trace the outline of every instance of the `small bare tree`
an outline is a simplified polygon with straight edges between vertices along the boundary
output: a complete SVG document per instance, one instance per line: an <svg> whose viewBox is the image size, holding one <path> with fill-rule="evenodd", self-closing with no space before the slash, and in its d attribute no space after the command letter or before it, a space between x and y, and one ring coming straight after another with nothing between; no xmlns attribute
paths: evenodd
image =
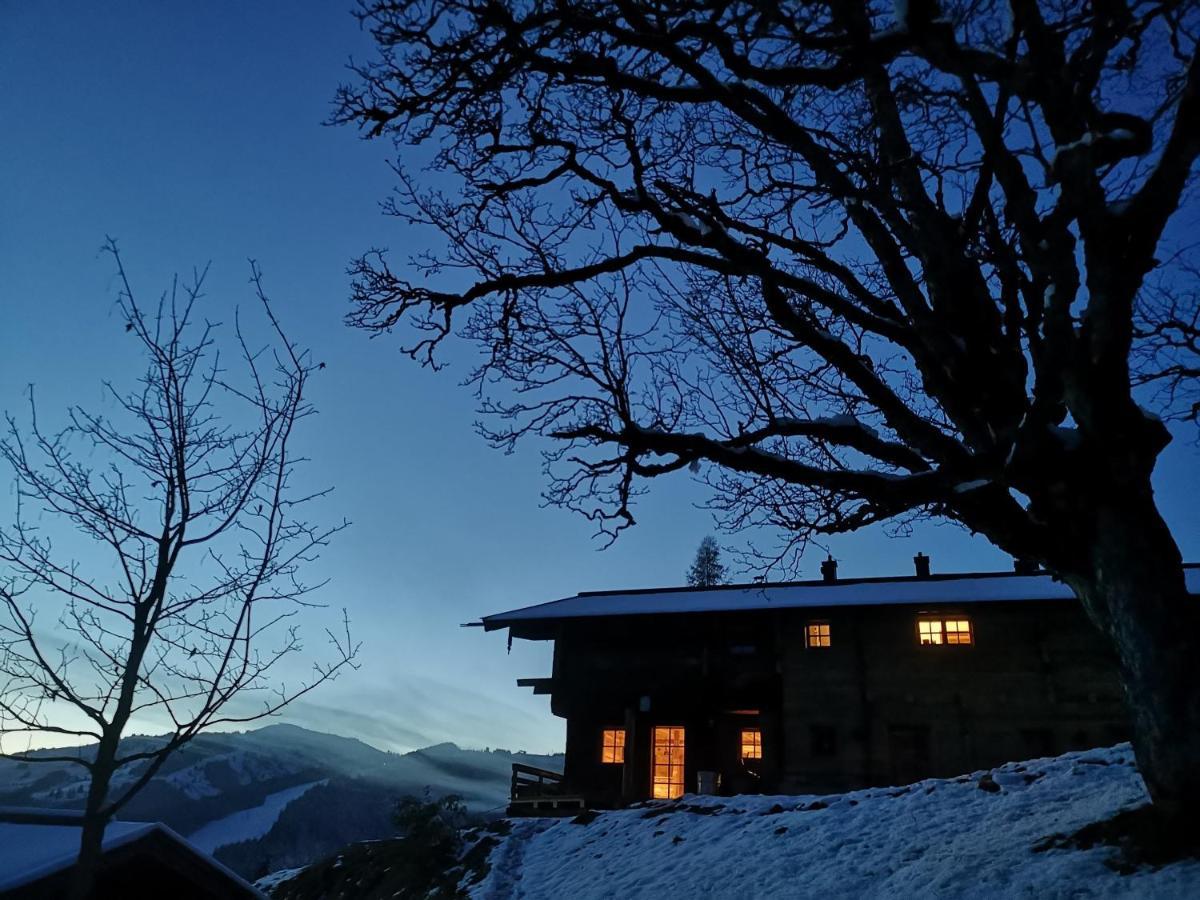
<svg viewBox="0 0 1200 900"><path fill-rule="evenodd" d="M97 742L92 753L21 755L24 760L79 763L90 776L72 896L85 897L91 890L107 824L178 749L206 728L263 719L353 664L358 648L351 640L344 610L337 633L327 630L333 656L314 665L309 679L289 687L280 680L281 663L303 649L293 616L314 604L309 596L319 585L300 581L299 571L346 523L323 528L297 517L302 506L326 492L299 493L292 484L298 459L293 448L295 426L314 412L303 396L314 367L308 355L287 339L273 314L254 262L250 269L273 347L254 351L238 319L234 337L243 364L236 378L222 366L214 325L198 314L205 271L165 293L154 310L136 301L114 240L104 246L116 262L125 332L143 349L149 363L137 389L125 393L106 382L118 419L73 407L61 432L44 431L30 393L31 423L25 430L9 415L0 453L16 473L16 521L0 533L0 738L11 744L40 733ZM55 519L100 548L109 565L82 566L59 552L39 523ZM163 740L122 755L120 741L132 718L165 716L171 728Z"/></svg>

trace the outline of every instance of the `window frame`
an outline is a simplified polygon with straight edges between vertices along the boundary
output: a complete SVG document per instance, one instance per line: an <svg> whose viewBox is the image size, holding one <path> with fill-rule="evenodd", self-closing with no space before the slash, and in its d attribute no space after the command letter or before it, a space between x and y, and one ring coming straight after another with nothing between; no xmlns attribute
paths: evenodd
<svg viewBox="0 0 1200 900"><path fill-rule="evenodd" d="M827 619L815 619L806 621L804 633L806 649L832 649L832 634L831 621ZM817 629L815 635L813 629Z"/></svg>
<svg viewBox="0 0 1200 900"><path fill-rule="evenodd" d="M976 642L976 632L972 618L968 614L958 613L920 613L916 620L916 631L919 647L974 646ZM933 625L938 626L937 630L922 628ZM966 640L961 639L965 634Z"/></svg>
<svg viewBox="0 0 1200 900"><path fill-rule="evenodd" d="M605 765L623 765L625 761L625 756L627 736L624 728L601 728L601 743L600 764ZM611 734L613 741L608 740Z"/></svg>
<svg viewBox="0 0 1200 900"><path fill-rule="evenodd" d="M651 799L675 800L686 793L686 727L681 725L653 725L651 735ZM660 744L659 737L661 732L667 732L666 743ZM660 745L666 757L664 762L659 761ZM666 778L660 778L660 773L664 773ZM678 772L678 781L673 777Z"/></svg>
<svg viewBox="0 0 1200 900"><path fill-rule="evenodd" d="M761 761L763 757L762 730L760 726L752 726L739 729L739 756L742 761Z"/></svg>

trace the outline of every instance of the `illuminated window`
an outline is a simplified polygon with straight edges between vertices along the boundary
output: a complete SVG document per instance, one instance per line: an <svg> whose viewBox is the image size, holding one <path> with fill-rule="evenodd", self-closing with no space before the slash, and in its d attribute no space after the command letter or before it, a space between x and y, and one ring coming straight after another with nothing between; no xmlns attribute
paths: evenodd
<svg viewBox="0 0 1200 900"><path fill-rule="evenodd" d="M806 630L806 646L810 648L827 648L831 646L831 629L829 621L816 621L808 623Z"/></svg>
<svg viewBox="0 0 1200 900"><path fill-rule="evenodd" d="M653 752L652 795L653 799L676 799L684 794L684 756L685 730L681 727L655 726L653 730Z"/></svg>
<svg viewBox="0 0 1200 900"><path fill-rule="evenodd" d="M742 729L740 742L742 759L762 759L762 741L760 729L755 728L753 729Z"/></svg>
<svg viewBox="0 0 1200 900"><path fill-rule="evenodd" d="M970 620L962 619L955 620L945 620L944 623L946 635L946 642L949 644L972 644L972 634Z"/></svg>
<svg viewBox="0 0 1200 900"><path fill-rule="evenodd" d="M920 645L962 644L968 645L973 643L972 629L970 621L964 618L944 619L918 619L918 633Z"/></svg>
<svg viewBox="0 0 1200 900"><path fill-rule="evenodd" d="M602 733L602 763L611 764L617 764L624 763L625 747L625 731L621 729L604 729Z"/></svg>

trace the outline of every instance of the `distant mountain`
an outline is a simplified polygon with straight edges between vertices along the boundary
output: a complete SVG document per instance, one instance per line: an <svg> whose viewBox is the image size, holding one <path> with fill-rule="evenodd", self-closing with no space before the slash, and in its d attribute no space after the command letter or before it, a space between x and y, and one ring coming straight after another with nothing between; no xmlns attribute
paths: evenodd
<svg viewBox="0 0 1200 900"><path fill-rule="evenodd" d="M347 843L392 836L391 811L397 799L407 794L438 796L458 793L471 811L482 817L501 814L506 801L513 761L561 771L563 757L462 749L448 742L406 754L386 753L354 739L311 731L292 725L278 724L247 732L203 734L174 755L160 773L120 812L121 819L163 822L250 878L287 866L303 865ZM0 759L0 806L81 808L87 787L84 770L73 764ZM159 737L130 737L121 743L125 753L161 742ZM29 757L65 754L62 750L30 752ZM123 784L137 775L136 771L125 774ZM93 752L81 747L80 756Z"/></svg>

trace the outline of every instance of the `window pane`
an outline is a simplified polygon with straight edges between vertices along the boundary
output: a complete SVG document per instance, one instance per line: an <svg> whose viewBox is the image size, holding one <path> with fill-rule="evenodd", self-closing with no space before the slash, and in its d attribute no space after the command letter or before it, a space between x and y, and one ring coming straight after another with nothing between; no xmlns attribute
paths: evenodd
<svg viewBox="0 0 1200 900"><path fill-rule="evenodd" d="M948 633L948 643L957 644L972 644L972 636L968 627L956 632Z"/></svg>
<svg viewBox="0 0 1200 900"><path fill-rule="evenodd" d="M806 645L809 647L827 647L831 646L831 625L827 622L812 622L807 625L805 634L806 638Z"/></svg>
<svg viewBox="0 0 1200 900"><path fill-rule="evenodd" d="M919 644L924 645L964 645L972 643L971 624L970 619L957 619L935 620L918 620L918 626Z"/></svg>
<svg viewBox="0 0 1200 900"><path fill-rule="evenodd" d="M625 736L625 729L603 729L602 734L602 763L619 764L624 762Z"/></svg>
<svg viewBox="0 0 1200 900"><path fill-rule="evenodd" d="M741 759L762 759L761 734L760 729L744 729L741 733Z"/></svg>
<svg viewBox="0 0 1200 900"><path fill-rule="evenodd" d="M673 799L684 794L684 729L678 727L656 726L653 731L654 747L654 762L652 776L652 797L656 799Z"/></svg>

